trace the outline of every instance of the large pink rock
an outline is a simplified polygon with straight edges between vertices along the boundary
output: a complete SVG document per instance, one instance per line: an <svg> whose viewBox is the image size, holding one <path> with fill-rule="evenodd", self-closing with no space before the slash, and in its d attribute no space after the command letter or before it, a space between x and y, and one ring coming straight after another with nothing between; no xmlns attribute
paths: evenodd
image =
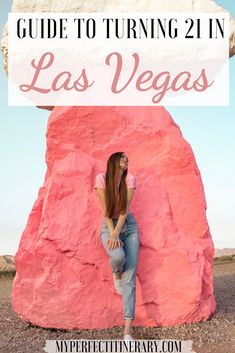
<svg viewBox="0 0 235 353"><path fill-rule="evenodd" d="M96 174L106 169L106 161L110 154L116 151L125 151L129 158L129 171L137 177L137 187L131 206L139 227L140 235L140 248L137 275L137 299L134 325L153 326L161 326L195 322L207 319L215 310L216 305L213 293L213 277L212 270L214 249L206 217L206 204L201 177L190 146L184 139L179 128L164 108L160 107L55 107L48 121L46 162L48 167L44 184L40 189L23 234L15 260L17 273L13 285L13 308L23 319L39 326L72 329L83 329L106 328L123 324L123 309L122 298L115 292L108 257L100 241L99 235L102 213L98 198L93 187Z"/></svg>

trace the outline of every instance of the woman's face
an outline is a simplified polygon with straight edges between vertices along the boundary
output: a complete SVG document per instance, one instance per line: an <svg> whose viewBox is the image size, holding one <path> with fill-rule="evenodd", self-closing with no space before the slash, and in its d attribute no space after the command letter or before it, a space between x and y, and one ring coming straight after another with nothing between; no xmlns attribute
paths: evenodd
<svg viewBox="0 0 235 353"><path fill-rule="evenodd" d="M120 159L120 167L124 172L128 167L128 158L126 154L124 153L123 153Z"/></svg>

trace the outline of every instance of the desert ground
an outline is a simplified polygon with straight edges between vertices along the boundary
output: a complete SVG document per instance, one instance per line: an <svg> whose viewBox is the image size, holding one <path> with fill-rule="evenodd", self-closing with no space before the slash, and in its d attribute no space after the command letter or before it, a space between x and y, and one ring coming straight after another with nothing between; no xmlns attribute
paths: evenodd
<svg viewBox="0 0 235 353"><path fill-rule="evenodd" d="M168 339L189 340L193 340L193 350L197 353L235 353L235 260L226 262L220 261L214 263L214 289L217 306L216 313L209 320L202 322L190 324L178 325L173 327L155 328L133 327L132 335L137 339ZM7 276L0 276L0 352L9 353L45 353L44 348L46 339L64 339L68 340L73 339L122 339L123 326L121 326L110 329L98 330L72 330L50 329L41 328L22 321L12 309L11 302L11 293L13 277Z"/></svg>

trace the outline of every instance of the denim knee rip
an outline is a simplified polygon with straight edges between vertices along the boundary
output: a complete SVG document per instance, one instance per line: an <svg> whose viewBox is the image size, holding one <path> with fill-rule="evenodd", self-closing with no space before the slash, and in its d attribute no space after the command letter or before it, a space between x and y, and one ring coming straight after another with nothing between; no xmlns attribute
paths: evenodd
<svg viewBox="0 0 235 353"><path fill-rule="evenodd" d="M129 214L126 219L121 232L120 237L125 244L123 248L125 255L126 260L123 267L122 271L123 285L123 292L122 297L124 310L123 314L124 320L127 319L134 320L135 314L136 290L136 275L137 261L139 249L139 235L138 226L132 214ZM107 246L106 242L109 237L109 229L104 220L101 227L101 239L103 243L110 258L115 254L112 249L111 252ZM118 266L115 262L111 268L113 273L120 272L121 268L121 261ZM110 260L110 266L112 261Z"/></svg>

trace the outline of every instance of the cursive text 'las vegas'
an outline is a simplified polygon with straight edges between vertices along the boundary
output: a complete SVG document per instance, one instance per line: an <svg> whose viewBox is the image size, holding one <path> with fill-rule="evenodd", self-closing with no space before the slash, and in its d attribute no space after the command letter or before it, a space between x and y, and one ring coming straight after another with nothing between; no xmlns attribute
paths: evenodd
<svg viewBox="0 0 235 353"><path fill-rule="evenodd" d="M140 92L153 91L152 102L155 104L159 103L164 97L168 91L176 92L180 90L203 92L215 82L208 83L206 72L204 68L198 73L198 77L193 79L191 73L188 71L182 71L173 75L168 71L163 71L155 74L152 70L146 70L139 73L140 57L138 53L133 53L131 59L133 62L130 72L127 76L126 71L123 79L123 56L118 52L111 52L105 59L105 64L112 67L112 62L113 64L114 73L110 85L110 89L113 94L118 94L124 91L131 83ZM95 81L90 79L88 74L85 68L83 68L77 77L73 77L72 73L68 71L59 72L53 79L49 87L43 87L37 83L41 75L45 74L52 66L55 60L55 55L51 52L46 52L42 54L37 63L34 58L31 62L34 72L31 83L27 84L25 83L20 85L20 88L23 92L36 91L42 94L48 94L52 91L56 92L61 90L68 91L74 90L81 93L88 90L91 86L95 84ZM105 78L105 66L103 78Z"/></svg>

